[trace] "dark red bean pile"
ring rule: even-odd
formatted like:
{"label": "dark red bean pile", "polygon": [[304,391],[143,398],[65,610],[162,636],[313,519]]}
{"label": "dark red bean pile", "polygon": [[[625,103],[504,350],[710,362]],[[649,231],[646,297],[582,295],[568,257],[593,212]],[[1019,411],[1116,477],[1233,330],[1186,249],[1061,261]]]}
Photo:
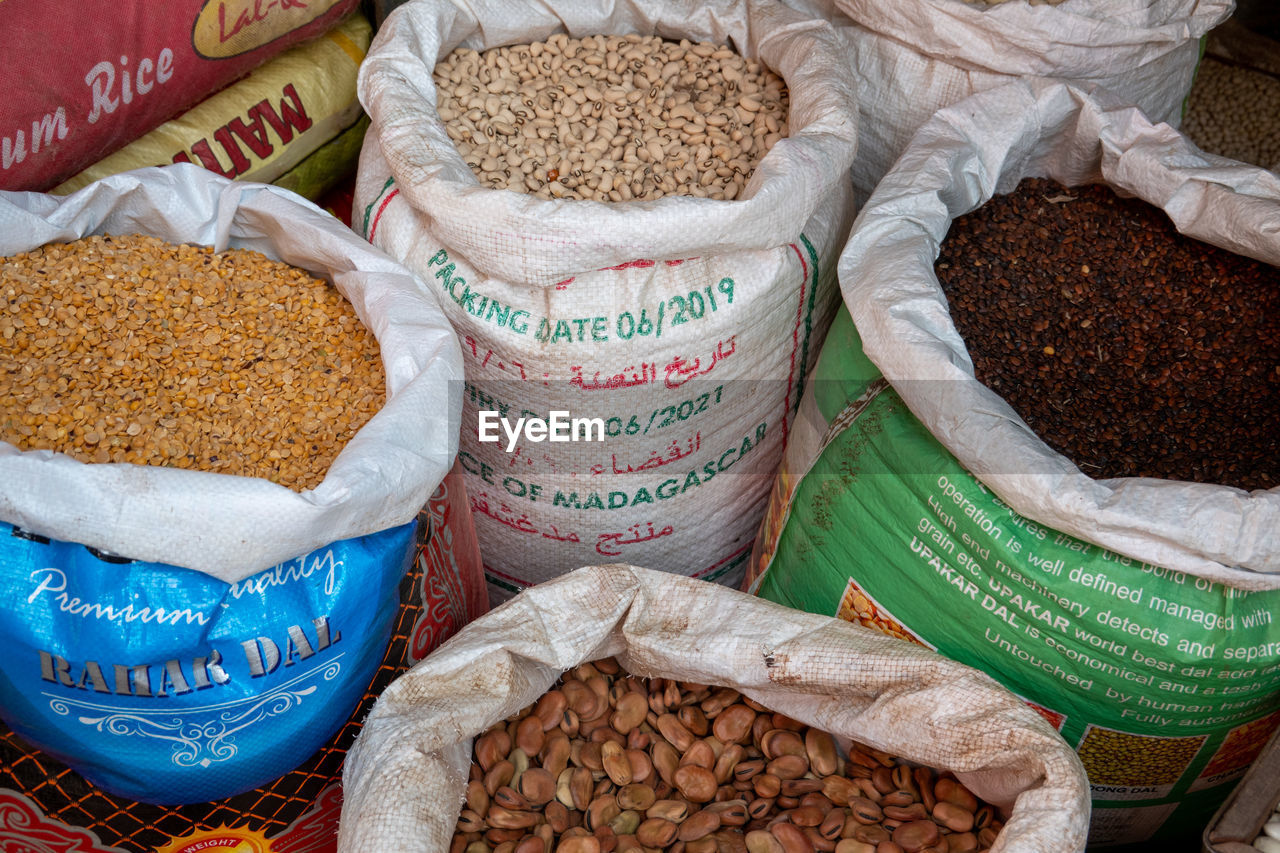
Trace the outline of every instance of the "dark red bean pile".
{"label": "dark red bean pile", "polygon": [[1047,179],[1026,179],[1013,191],[954,221],[935,266],[955,322],[968,347],[979,380],[1004,398],[1045,442],[1096,478],[1140,476],[1223,484],[1246,489],[1268,489],[1280,483],[1280,269],[1181,236],[1161,210],[1138,199],[1122,199],[1106,186],[1064,187]]}

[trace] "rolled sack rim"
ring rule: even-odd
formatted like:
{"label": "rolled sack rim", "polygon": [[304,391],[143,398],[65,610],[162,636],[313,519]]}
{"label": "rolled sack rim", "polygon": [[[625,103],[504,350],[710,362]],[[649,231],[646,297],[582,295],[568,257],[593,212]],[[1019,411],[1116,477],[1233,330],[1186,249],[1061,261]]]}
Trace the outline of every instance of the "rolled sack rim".
{"label": "rolled sack rim", "polygon": [[[1087,93],[1062,82],[1024,80],[980,93],[941,111],[925,125],[861,211],[838,265],[842,292],[867,354],[929,431],[969,470],[1021,515],[1134,559],[1245,589],[1280,589],[1280,487],[1250,492],[1223,485],[1145,478],[1093,479],[1035,435],[1004,399],[979,382],[933,267],[953,218],[978,208],[995,194],[1011,192],[1023,177],[1050,177],[1068,186],[1102,182],[1129,196],[1162,195],[1180,232],[1236,252],[1243,244],[1229,237],[1231,229],[1257,228],[1263,239],[1244,247],[1257,259],[1280,264],[1280,233],[1273,225],[1280,212],[1280,179],[1264,170],[1202,153],[1168,125],[1153,125],[1135,108],[1122,105],[1105,92]],[[1188,198],[1234,193],[1248,219],[1234,218],[1215,234],[1193,219],[1205,206]],[[1096,135],[1097,144],[1081,145],[1080,138]],[[1145,194],[1134,181],[1147,181]]]}
{"label": "rolled sack rim", "polygon": [[891,38],[932,59],[972,71],[1021,76],[1027,75],[1113,82],[1191,42],[1196,41],[1231,16],[1235,4],[1230,0],[1101,0],[1060,5],[1016,3],[1001,3],[985,8],[954,0],[905,0],[888,6],[873,0],[834,0],[837,10],[874,36]]}
{"label": "rolled sack rim", "polygon": [[[50,450],[24,451],[0,441],[0,520],[34,533],[138,560],[197,570],[231,584],[335,541],[375,533],[411,521],[448,471],[457,452],[463,370],[460,345],[434,297],[413,273],[304,198],[270,185],[229,181],[192,164],[138,169],[110,176],[67,196],[0,192],[0,220],[17,225],[0,229],[0,255],[99,233],[146,233],[165,240],[210,245],[218,252],[234,245],[257,250],[332,281],[378,339],[388,383],[386,403],[345,445],[318,486],[300,493],[262,478],[126,463],[86,463]],[[427,438],[405,441],[409,424]],[[368,282],[377,285],[377,296],[363,289]]]}
{"label": "rolled sack rim", "polygon": [[1087,778],[1077,755],[1040,715],[987,674],[933,652],[831,617],[799,611],[731,589],[664,572],[620,564],[583,567],[525,591],[469,624],[381,694],[346,760],[339,851],[377,850],[391,832],[398,841],[413,836],[422,851],[439,849],[426,832],[452,833],[456,815],[421,808],[445,784],[465,786],[469,739],[536,700],[562,672],[589,660],[614,655],[630,674],[730,686],[767,707],[835,735],[857,739],[909,760],[954,772],[986,800],[1012,809],[1005,831],[1032,849],[1083,849],[1090,806]]}
{"label": "rolled sack rim", "polygon": [[[784,245],[798,235],[837,181],[845,181],[857,148],[858,111],[855,80],[842,55],[846,48],[830,23],[763,0],[671,0],[646,5],[635,0],[615,5],[611,14],[602,9],[580,10],[567,0],[549,0],[527,10],[528,19],[515,22],[482,21],[460,7],[413,4],[398,8],[379,31],[359,72],[358,94],[373,123],[366,144],[378,144],[399,190],[419,215],[429,219],[439,242],[458,248],[486,276],[510,279],[518,268],[529,284],[547,287],[585,270],[606,268],[638,259],[679,259],[715,252],[765,250]],[[634,33],[732,44],[744,56],[761,59],[787,82],[789,94],[788,134],[760,161],[740,199],[728,201],[676,196],[618,203],[577,200],[545,200],[515,191],[483,187],[453,145],[435,108],[434,64],[461,44],[478,50],[542,40],[559,31],[577,37]]]}

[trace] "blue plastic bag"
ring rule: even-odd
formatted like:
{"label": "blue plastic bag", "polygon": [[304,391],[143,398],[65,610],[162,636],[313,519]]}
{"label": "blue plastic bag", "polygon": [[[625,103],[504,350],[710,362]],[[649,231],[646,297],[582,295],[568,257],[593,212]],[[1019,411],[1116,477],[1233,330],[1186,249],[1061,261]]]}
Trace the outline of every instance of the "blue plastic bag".
{"label": "blue plastic bag", "polygon": [[168,804],[219,799],[265,784],[305,760],[347,720],[374,675],[385,652],[398,601],[397,586],[410,564],[414,521],[373,535],[340,541],[231,584],[191,570],[107,556],[79,544],[52,541],[0,523],[0,677],[0,715],[13,730],[109,792],[142,801]]}

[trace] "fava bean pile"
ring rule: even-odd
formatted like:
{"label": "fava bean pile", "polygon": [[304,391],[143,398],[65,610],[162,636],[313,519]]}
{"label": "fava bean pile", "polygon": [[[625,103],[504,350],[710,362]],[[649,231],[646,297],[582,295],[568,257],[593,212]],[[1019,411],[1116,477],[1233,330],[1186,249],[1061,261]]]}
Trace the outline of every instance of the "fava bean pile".
{"label": "fava bean pile", "polygon": [[787,133],[787,96],[784,81],[757,62],[713,43],[670,42],[637,35],[570,38],[560,33],[543,42],[479,52],[464,48],[453,51],[435,67],[439,113],[453,142],[484,185],[531,193],[544,198],[571,198],[618,202],[683,194],[722,200],[737,198],[763,155]]}
{"label": "fava bean pile", "polygon": [[1247,489],[1268,489],[1280,482],[1280,270],[1179,235],[1162,211],[1138,199],[1122,199],[1104,185],[1066,188],[1047,180],[1031,179],[953,223],[935,265],[955,322],[968,347],[979,380],[1004,398],[1044,441],[1096,478],[1147,476],[1215,483]]}
{"label": "fava bean pile", "polygon": [[384,378],[377,342],[333,286],[301,270],[244,249],[214,253],[207,247],[169,244],[151,237],[105,235],[44,247],[0,260],[0,283],[7,303],[0,317],[0,438],[25,450],[54,449],[85,462],[121,462],[179,467],[266,478],[295,489],[315,487],[347,440],[385,403]]}
{"label": "fava bean pile", "polygon": [[476,737],[471,775],[450,853],[625,853],[629,851],[694,853],[970,853],[991,847],[1002,826],[991,806],[982,803],[951,776],[907,764],[881,752],[856,745],[843,755],[831,736],[761,707],[732,689],[628,675],[610,658],[572,669],[534,705]]}

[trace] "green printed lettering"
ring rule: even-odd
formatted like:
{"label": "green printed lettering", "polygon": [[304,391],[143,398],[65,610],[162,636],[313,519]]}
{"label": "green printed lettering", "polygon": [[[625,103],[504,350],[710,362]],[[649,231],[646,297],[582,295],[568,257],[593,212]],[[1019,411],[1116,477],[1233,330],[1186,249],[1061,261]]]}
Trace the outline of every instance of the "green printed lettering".
{"label": "green printed lettering", "polygon": [[551,333],[551,327],[548,319],[544,316],[540,321],[537,329],[535,333],[535,339],[544,343],[550,339]]}
{"label": "green printed lettering", "polygon": [[455,302],[469,314],[475,316],[480,312],[477,312],[474,306],[474,300],[479,294],[471,290],[463,278],[460,276],[453,280],[464,288],[460,297],[454,295],[452,289],[450,291],[451,296]]}
{"label": "green printed lettering", "polygon": [[484,320],[487,322],[494,322],[496,318],[496,324],[501,327],[507,323],[510,315],[510,306],[500,303],[496,300],[491,300],[488,304],[488,310]]}
{"label": "green printed lettering", "polygon": [[628,503],[627,493],[623,492],[609,492],[608,499],[609,509],[616,509],[625,508]]}
{"label": "green printed lettering", "polygon": [[557,490],[552,502],[553,506],[561,506],[570,507],[581,510],[582,506],[576,492],[572,492],[567,496],[561,491]]}
{"label": "green printed lettering", "polygon": [[658,499],[666,499],[676,496],[679,492],[679,481],[674,479],[669,479],[660,484],[656,491]]}
{"label": "green printed lettering", "polygon": [[683,485],[680,490],[682,494],[690,488],[701,484],[695,469],[688,472]]}
{"label": "green printed lettering", "polygon": [[604,505],[598,494],[593,491],[581,508],[584,509],[589,509],[593,508],[598,509],[605,509]]}
{"label": "green printed lettering", "polygon": [[703,482],[708,482],[715,476],[716,472],[715,462],[710,461],[704,464],[703,469],[704,475]]}
{"label": "green printed lettering", "polygon": [[452,297],[454,285],[453,274],[456,269],[456,265],[451,262],[435,272],[435,277],[443,281],[443,287]]}
{"label": "green printed lettering", "polygon": [[557,320],[554,332],[551,337],[550,342],[555,343],[562,339],[571,342],[572,340],[572,334],[567,322],[563,320]]}
{"label": "green printed lettering", "polygon": [[593,342],[604,342],[608,341],[607,326],[607,318],[603,317],[596,317],[591,319],[591,333]]}
{"label": "green printed lettering", "polygon": [[653,498],[647,488],[641,487],[636,492],[631,502],[632,507],[642,503],[653,503]]}
{"label": "green printed lettering", "polygon": [[428,261],[428,266],[435,266],[445,263],[448,259],[448,255],[446,250],[442,248],[437,251]]}
{"label": "green printed lettering", "polygon": [[517,333],[522,335],[526,333],[528,328],[528,323],[527,321],[530,316],[530,312],[523,310],[517,310],[512,312],[510,321],[508,327]]}

